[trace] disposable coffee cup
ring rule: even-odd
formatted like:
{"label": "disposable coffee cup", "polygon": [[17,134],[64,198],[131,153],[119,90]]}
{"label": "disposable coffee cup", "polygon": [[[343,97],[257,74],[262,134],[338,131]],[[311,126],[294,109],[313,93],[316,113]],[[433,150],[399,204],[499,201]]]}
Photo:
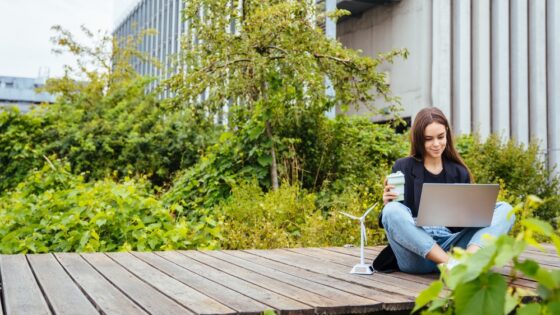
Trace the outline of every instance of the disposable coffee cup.
{"label": "disposable coffee cup", "polygon": [[396,201],[403,201],[404,199],[404,193],[405,177],[403,173],[399,171],[395,173],[390,174],[387,178],[387,183],[396,187],[391,191],[399,193],[396,199]]}

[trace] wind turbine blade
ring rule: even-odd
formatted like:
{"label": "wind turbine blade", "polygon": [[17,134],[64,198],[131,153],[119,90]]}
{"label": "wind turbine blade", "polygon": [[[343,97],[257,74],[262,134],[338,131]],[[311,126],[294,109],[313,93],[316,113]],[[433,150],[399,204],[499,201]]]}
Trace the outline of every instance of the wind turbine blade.
{"label": "wind turbine blade", "polygon": [[346,216],[356,220],[360,220],[360,218],[349,214],[341,211],[339,211],[340,213]]}
{"label": "wind turbine blade", "polygon": [[363,218],[365,218],[377,205],[377,203],[375,204],[366,211],[362,217]]}

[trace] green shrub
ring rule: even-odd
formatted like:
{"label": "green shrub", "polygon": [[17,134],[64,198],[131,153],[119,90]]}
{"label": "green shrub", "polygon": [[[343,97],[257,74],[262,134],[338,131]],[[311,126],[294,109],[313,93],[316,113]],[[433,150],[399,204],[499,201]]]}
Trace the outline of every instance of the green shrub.
{"label": "green shrub", "polygon": [[269,181],[267,152],[257,146],[253,141],[255,137],[260,137],[261,133],[255,132],[249,127],[239,131],[235,134],[231,132],[223,132],[216,143],[208,148],[206,152],[195,165],[178,173],[171,187],[162,196],[162,200],[166,205],[177,204],[181,206],[178,216],[186,216],[193,219],[198,217],[200,212],[208,211],[222,201],[228,198],[231,192],[231,187],[235,182],[256,178],[262,186],[268,187]]}
{"label": "green shrub", "polygon": [[314,148],[320,150],[320,157],[317,164],[317,177],[320,185],[319,200],[320,207],[326,209],[337,203],[336,198],[347,190],[354,191],[361,195],[370,195],[369,203],[381,201],[383,181],[390,171],[393,164],[397,159],[408,155],[408,148],[409,144],[406,135],[396,134],[394,128],[388,125],[374,124],[364,117],[348,118],[340,115],[336,120],[328,122],[321,132],[320,140]]}
{"label": "green shrub", "polygon": [[7,190],[14,187],[23,180],[29,171],[38,166],[42,165],[41,148],[41,142],[45,121],[41,116],[27,115],[23,115],[16,109],[0,110],[0,195]]}
{"label": "green shrub", "polygon": [[[349,118],[340,115],[335,121],[322,117],[315,125],[309,124],[302,130],[283,130],[282,137],[285,141],[277,146],[280,163],[279,172],[284,182],[317,193],[316,203],[325,211],[332,207],[341,207],[338,195],[345,193],[369,196],[368,203],[381,200],[382,180],[390,172],[390,167],[397,158],[406,154],[407,144],[402,135],[397,135],[390,126],[374,124],[364,118]],[[201,209],[210,209],[230,196],[232,184],[256,178],[261,188],[267,191],[270,186],[269,170],[270,160],[268,148],[259,145],[257,140],[264,135],[263,127],[254,122],[246,124],[244,128],[235,132],[224,132],[217,143],[209,148],[197,164],[181,172],[175,179],[171,188],[162,197],[166,204],[177,203],[182,205],[182,215],[193,216]]]}
{"label": "green shrub", "polygon": [[[70,103],[61,102],[50,106],[46,113],[49,120],[54,122],[44,131],[48,137],[43,144],[47,153],[65,157],[71,161],[75,173],[85,173],[93,179],[100,179],[116,171],[119,178],[133,174],[145,174],[155,185],[167,184],[173,174],[180,169],[191,166],[198,160],[200,152],[212,141],[218,128],[197,124],[191,119],[189,110],[179,111],[163,108],[154,93],[148,94],[144,92],[151,80],[138,78],[125,82],[102,97],[90,101],[81,98]],[[83,95],[90,98],[94,96]]]}
{"label": "green shrub", "polygon": [[17,187],[0,198],[0,252],[5,253],[36,253],[47,252],[136,250],[140,251],[193,248],[216,248],[219,237],[219,224],[210,217],[205,217],[196,222],[190,222],[183,218],[175,219],[167,208],[151,194],[149,184],[143,179],[134,180],[128,178],[121,182],[116,182],[110,178],[86,183],[82,175],[74,175],[70,173],[70,165],[55,160],[54,164],[46,163],[42,169],[31,172]]}
{"label": "green shrub", "polygon": [[527,146],[521,144],[517,144],[514,140],[502,141],[498,135],[493,135],[483,142],[476,136],[463,136],[458,139],[457,145],[465,161],[471,170],[476,182],[485,183],[502,182],[513,200],[523,200],[529,195],[536,195],[543,199],[544,203],[535,210],[534,215],[544,220],[551,221],[559,216],[560,206],[560,179],[551,175],[551,171],[547,167],[536,143],[532,143]]}
{"label": "green shrub", "polygon": [[[255,181],[254,181],[233,186],[232,193],[228,200],[220,204],[215,210],[222,215],[223,227],[223,240],[222,247],[230,249],[294,247],[325,246],[341,246],[345,244],[352,244],[359,245],[360,239],[359,223],[342,215],[337,211],[343,211],[361,215],[364,210],[358,199],[347,196],[349,202],[342,207],[332,208],[329,214],[325,215],[322,211],[315,206],[315,194],[285,183],[276,191],[264,192]],[[376,243],[383,237],[382,232],[378,230],[368,234],[369,243]],[[368,225],[375,220],[376,216],[370,213]]]}

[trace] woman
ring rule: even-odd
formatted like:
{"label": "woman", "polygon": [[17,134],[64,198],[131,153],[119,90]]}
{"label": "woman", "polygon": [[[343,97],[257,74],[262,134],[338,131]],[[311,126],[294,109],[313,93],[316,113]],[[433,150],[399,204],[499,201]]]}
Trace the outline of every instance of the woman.
{"label": "woman", "polygon": [[[495,208],[491,226],[483,228],[423,227],[416,226],[414,220],[417,215],[423,183],[471,183],[472,175],[453,145],[452,133],[448,121],[440,109],[432,107],[422,109],[417,115],[412,126],[411,135],[411,149],[410,156],[397,160],[393,167],[392,172],[401,171],[405,176],[404,202],[393,201],[399,194],[391,190],[396,187],[385,183],[383,196],[384,206],[381,216],[381,223],[385,230],[390,246],[383,255],[383,260],[391,259],[391,248],[396,258],[396,263],[401,271],[411,273],[429,273],[438,271],[437,264],[447,264],[450,268],[452,263],[447,252],[453,247],[466,248],[468,252],[474,252],[482,246],[482,234],[489,234],[497,237],[508,232],[514,224],[514,217],[506,218],[512,207],[508,204],[503,202],[497,203]],[[387,261],[383,262],[377,260],[373,267],[382,266],[387,270],[393,268],[387,267]]]}

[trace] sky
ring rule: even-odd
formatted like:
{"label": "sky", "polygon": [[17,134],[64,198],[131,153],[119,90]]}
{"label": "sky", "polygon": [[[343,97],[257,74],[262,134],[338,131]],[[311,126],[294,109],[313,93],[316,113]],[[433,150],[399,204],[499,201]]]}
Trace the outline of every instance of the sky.
{"label": "sky", "polygon": [[83,25],[93,31],[101,30],[110,33],[115,26],[116,21],[124,15],[128,8],[132,7],[139,0],[0,0],[0,76],[28,77],[33,78],[38,77],[40,73],[44,76],[57,77],[63,75],[63,64],[72,64],[74,59],[69,55],[56,55],[50,51],[55,48],[49,39],[55,34],[50,28],[54,25],[60,25],[75,35],[78,40],[85,37],[80,36],[80,26]]}

